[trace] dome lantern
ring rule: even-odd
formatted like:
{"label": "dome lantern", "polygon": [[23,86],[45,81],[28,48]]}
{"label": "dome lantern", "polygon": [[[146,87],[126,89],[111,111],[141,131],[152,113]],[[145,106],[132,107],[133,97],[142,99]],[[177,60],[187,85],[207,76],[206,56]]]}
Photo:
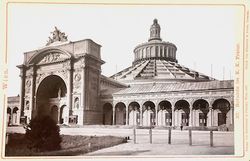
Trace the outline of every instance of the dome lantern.
{"label": "dome lantern", "polygon": [[134,50],[134,59],[133,64],[136,64],[142,61],[152,59],[158,59],[170,61],[175,62],[177,62],[176,55],[177,48],[173,43],[162,41],[161,37],[160,36],[161,27],[160,26],[157,19],[155,19],[154,18],[153,23],[150,28],[150,37],[147,42],[137,45]]}
{"label": "dome lantern", "polygon": [[159,20],[155,19],[154,18],[153,23],[151,26],[150,31],[150,37],[148,41],[157,40],[161,40],[159,41],[163,40],[160,38],[160,33],[161,29],[159,23],[158,25],[158,21]]}

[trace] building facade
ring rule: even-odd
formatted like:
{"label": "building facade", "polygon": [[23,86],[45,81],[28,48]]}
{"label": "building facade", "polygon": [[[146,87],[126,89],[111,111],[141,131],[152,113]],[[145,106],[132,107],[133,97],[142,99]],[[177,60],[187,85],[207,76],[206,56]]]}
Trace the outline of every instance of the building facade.
{"label": "building facade", "polygon": [[93,41],[88,39],[75,42],[69,42],[66,35],[56,28],[45,47],[40,49],[24,53],[24,60],[23,64],[18,66],[20,70],[21,82],[21,91],[19,99],[18,114],[21,123],[28,123],[31,118],[43,115],[49,115],[59,124],[76,124],[80,125],[93,124],[137,126],[168,126],[179,127],[180,125],[194,127],[215,127],[222,126],[233,127],[234,110],[233,95],[234,83],[232,80],[220,81],[210,77],[179,64],[176,58],[177,48],[173,43],[163,41],[160,34],[161,29],[156,18],[150,28],[150,36],[147,42],[137,45],[134,50],[134,60],[131,66],[115,74],[109,78],[105,76],[101,75],[101,66],[104,62],[101,58],[100,50],[101,46]]}

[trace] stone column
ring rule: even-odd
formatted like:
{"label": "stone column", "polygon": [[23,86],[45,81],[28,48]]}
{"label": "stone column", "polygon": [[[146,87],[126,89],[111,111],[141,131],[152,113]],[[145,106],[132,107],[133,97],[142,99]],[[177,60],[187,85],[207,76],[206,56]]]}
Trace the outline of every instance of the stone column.
{"label": "stone column", "polygon": [[17,113],[17,125],[20,125],[20,110],[18,110]]}
{"label": "stone column", "polygon": [[140,112],[140,126],[144,125],[143,124],[143,105],[139,106],[141,107]]}
{"label": "stone column", "polygon": [[166,56],[166,52],[165,51],[166,47],[164,45],[163,50],[163,55],[164,59]]}
{"label": "stone column", "polygon": [[158,57],[160,58],[161,57],[161,53],[160,52],[161,46],[158,46]]}
{"label": "stone column", "polygon": [[176,49],[174,49],[174,59],[176,59]]}
{"label": "stone column", "polygon": [[143,57],[143,52],[140,48],[139,52],[141,56],[140,57],[141,60]]}
{"label": "stone column", "polygon": [[170,48],[171,58],[173,58],[173,48],[172,47]]}
{"label": "stone column", "polygon": [[148,52],[149,55],[149,58],[151,58],[151,48],[153,47],[149,46],[148,49],[149,54]]}
{"label": "stone column", "polygon": [[209,108],[210,116],[210,125],[212,128],[213,124],[213,111],[212,107]]}
{"label": "stone column", "polygon": [[176,110],[176,125],[177,127],[180,126],[179,121],[179,110]]}
{"label": "stone column", "polygon": [[112,115],[112,125],[115,125],[115,106],[113,106]]}
{"label": "stone column", "polygon": [[166,47],[166,57],[169,57],[169,47]]}
{"label": "stone column", "polygon": [[155,111],[156,115],[155,113],[156,117],[155,122],[156,126],[158,126],[158,113],[159,105],[156,105]]}
{"label": "stone column", "polygon": [[126,107],[126,125],[128,125],[128,120],[129,122],[128,117],[128,110],[129,108],[127,104]]}
{"label": "stone column", "polygon": [[[60,124],[61,123],[60,120],[60,105],[57,110],[58,110],[57,113],[58,111],[57,124]],[[64,122],[61,122],[64,123],[65,123],[65,119]]]}
{"label": "stone column", "polygon": [[173,107],[172,109],[172,125],[174,128],[175,124],[175,112]]}
{"label": "stone column", "polygon": [[189,126],[194,126],[193,121],[193,110],[191,108],[190,113],[189,122]]}
{"label": "stone column", "polygon": [[193,112],[193,117],[194,121],[193,119],[194,123],[194,126],[196,126],[196,119],[197,111],[195,109]]}

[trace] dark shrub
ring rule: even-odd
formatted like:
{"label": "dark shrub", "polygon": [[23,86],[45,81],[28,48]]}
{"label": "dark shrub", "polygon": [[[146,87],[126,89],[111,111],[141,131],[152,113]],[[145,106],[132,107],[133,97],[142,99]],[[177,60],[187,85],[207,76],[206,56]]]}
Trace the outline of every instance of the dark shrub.
{"label": "dark shrub", "polygon": [[30,149],[34,149],[38,151],[45,151],[58,150],[62,147],[60,147],[61,140],[62,142],[60,135],[60,130],[59,125],[58,127],[56,123],[51,117],[47,116],[43,116],[41,117],[37,117],[31,120],[27,127],[26,128],[26,132],[25,136],[28,141],[28,146]]}

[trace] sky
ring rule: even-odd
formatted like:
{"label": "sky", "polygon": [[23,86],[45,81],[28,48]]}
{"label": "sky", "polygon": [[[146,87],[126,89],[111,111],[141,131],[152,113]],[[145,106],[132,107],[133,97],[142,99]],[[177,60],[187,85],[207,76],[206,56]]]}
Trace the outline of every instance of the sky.
{"label": "sky", "polygon": [[102,74],[106,76],[110,76],[132,65],[134,57],[133,50],[138,44],[146,42],[149,37],[149,30],[154,18],[157,18],[161,28],[161,38],[165,41],[173,43],[177,46],[177,55],[178,63],[219,80],[226,80],[234,78],[234,57],[236,45],[236,16],[237,9],[231,6],[226,7],[216,6],[190,6],[172,5],[136,6],[84,5],[24,4],[10,4],[8,12],[8,72],[8,96],[14,96],[20,93],[20,84],[19,69],[15,66],[23,63],[23,53],[43,47],[46,43],[55,26],[67,35],[70,41],[75,41],[85,39],[91,39],[101,45],[101,58],[106,62],[102,67]]}

